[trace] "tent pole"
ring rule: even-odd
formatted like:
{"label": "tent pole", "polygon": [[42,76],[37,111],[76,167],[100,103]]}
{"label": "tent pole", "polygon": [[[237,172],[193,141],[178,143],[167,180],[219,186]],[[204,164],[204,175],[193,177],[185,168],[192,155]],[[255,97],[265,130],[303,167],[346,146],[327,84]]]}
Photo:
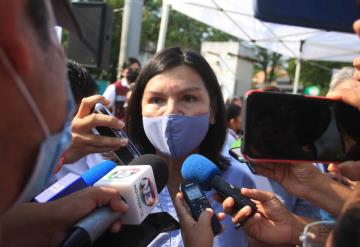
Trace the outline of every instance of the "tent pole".
{"label": "tent pole", "polygon": [[163,0],[162,3],[162,14],[160,26],[159,34],[158,38],[157,49],[156,51],[158,52],[164,48],[165,47],[166,35],[168,23],[169,16],[170,10],[170,5],[167,0]]}
{"label": "tent pole", "polygon": [[293,94],[296,94],[298,91],[299,80],[300,76],[301,66],[301,59],[297,59],[296,61],[296,65],[295,76],[293,88]]}
{"label": "tent pole", "polygon": [[299,56],[297,60],[296,61],[296,66],[294,82],[293,89],[293,94],[297,94],[298,90],[299,83],[300,77],[301,66],[302,60],[302,56],[303,46],[305,42],[306,41],[302,40],[300,42],[299,52]]}

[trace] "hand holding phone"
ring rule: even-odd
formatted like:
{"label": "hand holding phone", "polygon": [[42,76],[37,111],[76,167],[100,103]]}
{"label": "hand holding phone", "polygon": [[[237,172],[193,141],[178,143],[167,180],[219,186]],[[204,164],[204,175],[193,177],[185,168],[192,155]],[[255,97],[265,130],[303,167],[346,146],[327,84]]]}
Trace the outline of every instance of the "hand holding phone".
{"label": "hand holding phone", "polygon": [[242,149],[242,153],[245,159],[254,162],[313,162],[322,163],[339,162],[347,160],[356,160],[360,159],[360,153],[358,152],[360,145],[360,112],[356,109],[338,100],[334,100],[326,98],[279,93],[252,91],[246,95],[244,105],[243,123],[244,133]]}
{"label": "hand holding phone", "polygon": [[[114,151],[114,153],[117,158],[121,163],[122,165],[126,165],[130,162],[135,158],[139,157],[141,154],[132,141],[127,137],[126,133],[122,130],[118,130],[108,127],[102,126],[99,126],[95,127],[94,132],[100,135],[111,137],[125,138],[128,139],[128,146]],[[97,103],[94,108],[93,112],[99,114],[112,115],[106,107],[104,107],[101,103]]]}
{"label": "hand holding phone", "polygon": [[[211,206],[205,194],[202,190],[199,184],[191,182],[185,182],[180,185],[180,191],[183,193],[185,201],[190,209],[192,216],[197,222],[199,218],[201,213],[207,209],[205,208],[211,208]],[[211,219],[211,225],[214,236],[220,233],[222,229],[221,225],[215,213],[214,213]]]}

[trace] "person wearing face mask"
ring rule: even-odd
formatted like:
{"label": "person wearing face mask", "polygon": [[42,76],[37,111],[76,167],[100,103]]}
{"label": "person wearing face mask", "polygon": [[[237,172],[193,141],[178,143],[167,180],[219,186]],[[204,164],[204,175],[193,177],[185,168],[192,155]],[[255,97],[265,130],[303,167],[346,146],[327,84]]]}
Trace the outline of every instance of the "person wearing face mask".
{"label": "person wearing face mask", "polygon": [[140,68],[141,70],[141,65],[139,61],[135,58],[129,57],[123,64],[121,68],[120,78],[112,84],[108,86],[103,94],[104,97],[110,101],[109,107],[113,114],[119,119],[124,119],[125,115],[125,108],[124,106],[126,102],[126,96],[129,86],[135,82],[139,74]]}
{"label": "person wearing face mask", "polygon": [[[162,51],[155,55],[142,70],[136,83],[128,107],[128,114],[125,120],[125,125],[129,138],[139,145],[144,153],[155,153],[161,156],[168,164],[170,178],[167,185],[160,194],[160,201],[155,210],[160,211],[165,211],[177,217],[173,204],[180,185],[183,180],[180,172],[183,161],[191,154],[198,153],[205,156],[214,162],[222,171],[221,176],[228,182],[240,187],[254,187],[250,172],[245,165],[240,165],[233,159],[227,159],[222,156],[221,152],[226,136],[226,120],[224,103],[219,84],[214,73],[209,65],[201,55],[194,51],[173,47]],[[214,239],[214,246],[247,246],[248,242],[243,230],[235,230],[230,218],[224,220],[225,231]],[[166,233],[161,233],[149,246],[184,246],[179,230]],[[215,211],[221,209],[221,205],[213,201],[212,206]],[[211,200],[213,192],[209,191],[207,195]]]}
{"label": "person wearing face mask", "polygon": [[[61,155],[68,147],[71,142],[70,123],[73,116],[74,102],[66,77],[64,52],[55,34],[55,14],[58,25],[63,25],[71,31],[79,31],[78,26],[72,14],[69,4],[66,0],[0,0],[0,79],[2,87],[0,93],[3,104],[1,110],[2,120],[0,124],[1,142],[1,153],[0,192],[1,196],[0,205],[0,246],[58,246],[71,228],[78,220],[91,212],[100,204],[109,204],[112,209],[122,212],[127,211],[127,206],[121,199],[117,191],[110,188],[90,188],[49,203],[39,204],[28,202],[43,189]],[[120,222],[115,222],[112,227],[112,231],[118,231],[120,227]]]}

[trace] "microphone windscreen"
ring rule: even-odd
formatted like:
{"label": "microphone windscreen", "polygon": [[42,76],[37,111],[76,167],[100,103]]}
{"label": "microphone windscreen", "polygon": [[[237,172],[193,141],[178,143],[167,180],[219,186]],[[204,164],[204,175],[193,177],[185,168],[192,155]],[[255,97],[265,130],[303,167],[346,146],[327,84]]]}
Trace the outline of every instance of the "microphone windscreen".
{"label": "microphone windscreen", "polygon": [[144,154],[135,159],[128,164],[129,165],[150,165],[152,168],[156,184],[157,190],[159,192],[164,188],[167,183],[169,175],[169,174],[168,168],[165,161],[158,156],[153,154]]}
{"label": "microphone windscreen", "polygon": [[98,181],[109,172],[116,167],[116,163],[110,160],[106,160],[99,163],[95,166],[83,173],[81,176],[83,180],[87,186],[91,186]]}
{"label": "microphone windscreen", "polygon": [[182,165],[181,171],[182,175],[183,178],[188,181],[200,183],[203,186],[207,186],[215,175],[220,173],[220,171],[218,167],[211,161],[205,157],[201,155],[197,154],[193,154],[188,157],[185,160]]}

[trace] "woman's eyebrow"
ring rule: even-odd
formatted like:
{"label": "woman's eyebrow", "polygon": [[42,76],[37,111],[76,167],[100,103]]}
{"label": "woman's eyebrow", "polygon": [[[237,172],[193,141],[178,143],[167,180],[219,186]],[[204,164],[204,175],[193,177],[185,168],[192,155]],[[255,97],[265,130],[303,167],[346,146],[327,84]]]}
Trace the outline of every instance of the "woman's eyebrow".
{"label": "woman's eyebrow", "polygon": [[188,92],[197,91],[201,90],[203,88],[196,86],[192,86],[194,87],[190,87],[179,90],[180,93],[184,93]]}
{"label": "woman's eyebrow", "polygon": [[[201,90],[203,88],[196,86],[191,86],[193,87],[189,87],[178,90],[177,93],[183,94],[184,93],[190,92],[197,91]],[[160,91],[154,90],[149,90],[145,93],[149,93],[153,95],[164,95],[164,93],[159,90]]]}

